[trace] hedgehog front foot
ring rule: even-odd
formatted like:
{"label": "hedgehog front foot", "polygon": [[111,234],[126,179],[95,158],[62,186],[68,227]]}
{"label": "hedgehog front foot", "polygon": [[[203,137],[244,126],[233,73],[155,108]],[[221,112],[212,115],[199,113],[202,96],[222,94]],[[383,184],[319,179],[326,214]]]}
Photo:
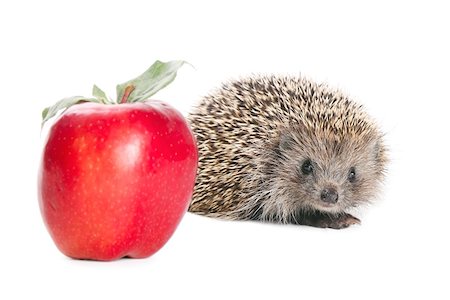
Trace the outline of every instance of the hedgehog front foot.
{"label": "hedgehog front foot", "polygon": [[318,213],[311,215],[305,215],[301,217],[297,221],[298,224],[316,227],[322,228],[343,229],[355,224],[360,224],[360,220],[357,218],[349,214],[345,214],[332,216],[327,214]]}

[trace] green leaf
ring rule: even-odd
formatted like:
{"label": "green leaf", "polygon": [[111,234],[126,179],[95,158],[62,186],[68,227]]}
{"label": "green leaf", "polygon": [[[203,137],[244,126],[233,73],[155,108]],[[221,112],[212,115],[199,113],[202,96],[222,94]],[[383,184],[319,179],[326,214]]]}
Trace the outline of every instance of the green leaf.
{"label": "green leaf", "polygon": [[127,102],[130,103],[146,100],[157,92],[165,87],[172,82],[175,78],[178,70],[186,61],[176,60],[167,62],[156,61],[153,65],[142,74],[134,79],[118,85],[116,86],[117,94],[117,103]]}
{"label": "green leaf", "polygon": [[112,101],[107,97],[106,93],[97,86],[94,84],[92,92],[93,96],[98,99],[101,103],[108,104],[112,103]]}
{"label": "green leaf", "polygon": [[42,120],[41,127],[43,127],[44,123],[54,116],[61,110],[65,110],[70,107],[79,103],[86,102],[99,102],[99,100],[93,98],[89,98],[81,96],[75,96],[71,97],[65,98],[57,102],[52,106],[45,108],[42,112]]}

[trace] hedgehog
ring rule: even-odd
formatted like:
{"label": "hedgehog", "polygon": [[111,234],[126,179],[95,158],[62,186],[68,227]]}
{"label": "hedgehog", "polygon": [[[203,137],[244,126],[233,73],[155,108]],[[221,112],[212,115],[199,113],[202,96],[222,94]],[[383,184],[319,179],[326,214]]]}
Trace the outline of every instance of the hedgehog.
{"label": "hedgehog", "polygon": [[340,90],[323,83],[317,83],[303,76],[277,75],[255,75],[230,81],[202,99],[187,116],[197,141],[199,154],[198,174],[189,211],[200,215],[231,220],[257,220],[267,222],[308,225],[315,227],[341,229],[361,222],[348,212],[352,209],[371,202],[376,198],[385,175],[386,149],[383,140],[384,135],[375,122],[364,110],[362,105],[356,103]]}

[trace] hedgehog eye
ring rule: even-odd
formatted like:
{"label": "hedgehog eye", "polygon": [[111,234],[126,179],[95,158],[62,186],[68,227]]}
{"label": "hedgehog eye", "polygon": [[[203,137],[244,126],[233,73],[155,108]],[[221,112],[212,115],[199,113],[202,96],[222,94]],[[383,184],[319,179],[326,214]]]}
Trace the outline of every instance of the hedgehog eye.
{"label": "hedgehog eye", "polygon": [[310,159],[308,159],[304,161],[301,167],[301,170],[304,175],[308,175],[312,173],[313,171],[313,167],[312,163]]}
{"label": "hedgehog eye", "polygon": [[351,167],[348,174],[348,179],[350,182],[354,182],[356,178],[356,172],[354,167]]}

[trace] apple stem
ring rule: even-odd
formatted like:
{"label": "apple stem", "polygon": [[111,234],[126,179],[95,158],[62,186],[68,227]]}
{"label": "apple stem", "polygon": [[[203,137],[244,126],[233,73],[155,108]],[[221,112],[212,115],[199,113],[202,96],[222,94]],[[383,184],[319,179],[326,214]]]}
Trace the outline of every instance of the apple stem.
{"label": "apple stem", "polygon": [[135,86],[133,85],[128,85],[125,89],[124,93],[120,102],[121,104],[126,103],[128,99],[130,94],[132,93],[135,88]]}

